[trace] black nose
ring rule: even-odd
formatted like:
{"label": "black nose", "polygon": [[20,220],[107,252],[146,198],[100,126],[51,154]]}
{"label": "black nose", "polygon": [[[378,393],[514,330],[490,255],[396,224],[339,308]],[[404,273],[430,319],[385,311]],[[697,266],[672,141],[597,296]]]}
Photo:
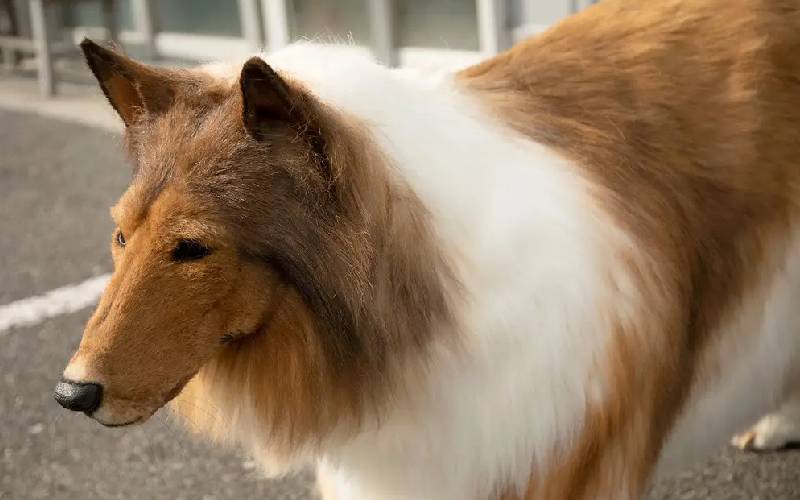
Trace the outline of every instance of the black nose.
{"label": "black nose", "polygon": [[81,411],[89,415],[95,411],[100,405],[102,398],[103,389],[101,385],[96,383],[85,383],[62,380],[56,385],[54,393],[55,400],[63,407],[74,411]]}

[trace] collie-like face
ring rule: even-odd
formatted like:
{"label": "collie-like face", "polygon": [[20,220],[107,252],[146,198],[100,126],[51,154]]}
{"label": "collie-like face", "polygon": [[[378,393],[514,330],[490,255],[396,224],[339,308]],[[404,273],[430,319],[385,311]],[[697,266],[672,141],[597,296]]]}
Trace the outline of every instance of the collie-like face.
{"label": "collie-like face", "polygon": [[210,69],[172,70],[149,67],[87,41],[81,47],[108,100],[126,124],[125,141],[133,166],[132,184],[112,211],[117,228],[112,237],[115,272],[54,395],[62,406],[86,413],[105,425],[123,425],[142,421],[169,401],[191,429],[221,440],[252,446],[251,430],[287,457],[336,431],[353,432],[385,409],[406,373],[421,373],[431,339],[455,334],[449,294],[459,286],[437,243],[425,207],[403,180],[393,177],[391,164],[362,121],[320,99],[290,74],[279,75],[260,58],[249,59],[237,75],[213,75]]}
{"label": "collie-like face", "polygon": [[88,62],[107,97],[127,125],[126,138],[134,165],[133,183],[111,211],[117,227],[112,236],[114,274],[56,390],[56,399],[65,407],[86,413],[104,425],[117,426],[143,421],[177,395],[202,366],[231,344],[269,330],[271,318],[278,309],[284,278],[297,267],[281,261],[282,246],[306,244],[291,225],[313,220],[312,208],[323,199],[314,195],[325,182],[314,148],[319,148],[318,137],[299,137],[292,121],[301,120],[297,95],[259,58],[245,64],[239,82],[225,83],[198,72],[162,70],[147,67],[87,41],[82,44]]}
{"label": "collie-like face", "polygon": [[102,389],[96,409],[84,409],[104,425],[125,425],[143,420],[175,396],[206,361],[227,343],[268,327],[268,315],[278,281],[273,271],[254,259],[243,255],[235,243],[207,213],[177,187],[166,188],[143,214],[136,205],[142,188],[135,183],[112,211],[117,227],[111,244],[115,267],[112,279],[86,329],[79,348],[64,374],[65,381],[100,384]]}
{"label": "collie-like face", "polygon": [[86,40],[81,47],[108,100],[126,123],[125,139],[134,168],[131,186],[111,212],[118,227],[111,239],[116,271],[56,391],[56,399],[66,408],[85,412],[108,426],[142,421],[188,386],[175,406],[194,429],[217,435],[232,427],[217,428],[212,413],[221,407],[232,413],[218,419],[225,422],[248,415],[267,433],[278,434],[289,446],[323,435],[341,422],[361,423],[367,407],[378,410],[395,381],[393,374],[404,359],[421,359],[436,325],[449,323],[450,312],[443,282],[453,278],[435,244],[425,208],[400,180],[390,179],[387,161],[358,120],[326,105],[298,83],[277,73],[258,57],[245,62],[238,77],[213,76],[208,70],[169,70],[145,66]]}

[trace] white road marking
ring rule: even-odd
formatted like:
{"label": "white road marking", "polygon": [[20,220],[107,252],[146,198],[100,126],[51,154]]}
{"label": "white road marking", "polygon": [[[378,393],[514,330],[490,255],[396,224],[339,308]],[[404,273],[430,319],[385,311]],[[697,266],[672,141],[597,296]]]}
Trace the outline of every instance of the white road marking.
{"label": "white road marking", "polygon": [[110,278],[111,274],[104,274],[73,285],[69,285],[52,290],[42,295],[30,297],[0,306],[0,337],[13,327],[30,326],[53,317],[74,312],[95,304],[101,295]]}

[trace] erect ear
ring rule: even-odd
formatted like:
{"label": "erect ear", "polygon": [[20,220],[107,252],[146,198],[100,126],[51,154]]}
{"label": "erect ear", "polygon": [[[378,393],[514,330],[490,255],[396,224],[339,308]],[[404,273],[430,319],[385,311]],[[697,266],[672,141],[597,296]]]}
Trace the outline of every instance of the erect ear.
{"label": "erect ear", "polygon": [[261,138],[265,129],[271,124],[282,121],[288,122],[299,118],[298,99],[287,84],[268,64],[258,57],[253,57],[244,64],[240,77],[240,84],[243,101],[243,120],[245,128],[251,136],[257,139]]}
{"label": "erect ear", "polygon": [[80,45],[89,67],[97,79],[101,88],[112,106],[117,111],[127,127],[146,116],[162,113],[172,105],[175,91],[171,71],[164,69],[154,68],[137,62],[119,53],[101,46],[88,39],[84,39]]}
{"label": "erect ear", "polygon": [[319,107],[312,96],[287,84],[268,64],[258,57],[253,57],[244,64],[240,77],[240,82],[243,104],[243,124],[248,134],[257,140],[262,140],[269,129],[277,124],[288,125],[295,128],[311,148],[320,170],[326,177],[331,178],[331,169],[325,146],[320,118]]}

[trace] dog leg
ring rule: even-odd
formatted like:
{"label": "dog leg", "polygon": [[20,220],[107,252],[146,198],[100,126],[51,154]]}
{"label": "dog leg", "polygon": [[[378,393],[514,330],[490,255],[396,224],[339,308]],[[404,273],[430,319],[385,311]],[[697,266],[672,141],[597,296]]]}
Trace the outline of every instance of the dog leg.
{"label": "dog leg", "polygon": [[737,435],[732,440],[732,444],[742,450],[763,451],[778,450],[786,447],[790,444],[800,444],[800,390],[794,390],[778,410],[763,417],[751,428],[747,431]]}
{"label": "dog leg", "polygon": [[316,482],[317,492],[321,500],[348,500],[353,496],[347,481],[342,476],[340,472],[330,467],[330,465],[324,462],[319,462],[316,468]]}

